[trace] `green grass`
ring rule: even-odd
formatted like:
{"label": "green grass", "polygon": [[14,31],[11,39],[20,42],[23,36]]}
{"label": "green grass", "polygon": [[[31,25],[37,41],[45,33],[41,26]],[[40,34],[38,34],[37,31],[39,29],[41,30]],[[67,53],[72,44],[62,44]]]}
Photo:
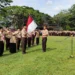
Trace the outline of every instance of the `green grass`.
{"label": "green grass", "polygon": [[[0,56],[0,75],[75,75],[75,48],[73,45],[74,51],[74,58],[70,58],[71,52],[71,39],[70,37],[66,39],[65,38],[67,37],[55,37],[53,36],[51,37],[52,36],[48,37],[47,48],[47,52],[45,53],[42,52],[41,44],[38,46],[37,46],[30,48],[27,49],[27,54],[23,55],[21,51],[14,54],[10,54],[9,52],[5,50],[4,54],[1,58]],[[74,46],[75,44],[75,37],[74,39]]]}

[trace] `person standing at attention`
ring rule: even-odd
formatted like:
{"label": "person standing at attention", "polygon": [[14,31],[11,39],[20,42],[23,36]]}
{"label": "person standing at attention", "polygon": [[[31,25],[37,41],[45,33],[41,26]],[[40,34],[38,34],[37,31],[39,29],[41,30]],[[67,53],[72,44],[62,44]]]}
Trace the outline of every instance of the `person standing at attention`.
{"label": "person standing at attention", "polygon": [[22,41],[22,53],[25,54],[26,54],[26,50],[27,42],[27,35],[26,26],[24,26],[21,32],[22,39],[21,43]]}
{"label": "person standing at attention", "polygon": [[36,45],[39,45],[39,41],[40,35],[39,30],[36,30]]}
{"label": "person standing at attention", "polygon": [[18,34],[16,36],[16,47],[19,52],[21,40],[21,30],[19,29],[17,29]]}
{"label": "person standing at attention", "polygon": [[47,26],[45,25],[43,26],[42,35],[42,46],[43,52],[46,52],[46,46],[48,33]]}

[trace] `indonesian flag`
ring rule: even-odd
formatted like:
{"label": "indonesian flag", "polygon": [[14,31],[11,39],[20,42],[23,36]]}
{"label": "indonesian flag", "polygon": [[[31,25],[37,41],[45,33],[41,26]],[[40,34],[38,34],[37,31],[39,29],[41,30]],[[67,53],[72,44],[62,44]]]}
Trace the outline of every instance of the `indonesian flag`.
{"label": "indonesian flag", "polygon": [[26,24],[27,28],[27,32],[29,33],[33,31],[37,28],[37,25],[31,16],[28,17],[27,26]]}

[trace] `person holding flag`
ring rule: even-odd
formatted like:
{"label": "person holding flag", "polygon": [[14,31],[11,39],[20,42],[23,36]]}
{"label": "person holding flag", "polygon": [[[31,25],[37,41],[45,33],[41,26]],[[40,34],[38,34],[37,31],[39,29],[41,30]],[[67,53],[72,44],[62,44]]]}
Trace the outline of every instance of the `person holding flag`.
{"label": "person holding flag", "polygon": [[27,35],[26,26],[24,26],[21,32],[21,37],[22,37],[21,41],[22,45],[22,53],[25,54],[26,54],[26,50],[27,42]]}
{"label": "person holding flag", "polygon": [[[34,45],[35,34],[35,30],[37,27],[37,25],[31,16],[29,15],[26,27],[27,27],[27,33],[30,34],[31,32],[32,36],[32,45]],[[29,39],[28,40],[29,42]]]}

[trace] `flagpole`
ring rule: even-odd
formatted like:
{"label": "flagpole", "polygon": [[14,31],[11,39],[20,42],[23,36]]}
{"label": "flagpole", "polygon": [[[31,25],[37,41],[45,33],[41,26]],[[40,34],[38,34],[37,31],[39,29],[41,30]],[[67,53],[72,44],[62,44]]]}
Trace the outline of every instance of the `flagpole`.
{"label": "flagpole", "polygon": [[73,35],[71,35],[71,56],[69,57],[73,58],[74,57],[73,54]]}

